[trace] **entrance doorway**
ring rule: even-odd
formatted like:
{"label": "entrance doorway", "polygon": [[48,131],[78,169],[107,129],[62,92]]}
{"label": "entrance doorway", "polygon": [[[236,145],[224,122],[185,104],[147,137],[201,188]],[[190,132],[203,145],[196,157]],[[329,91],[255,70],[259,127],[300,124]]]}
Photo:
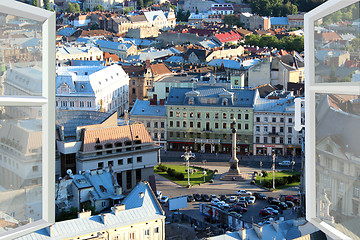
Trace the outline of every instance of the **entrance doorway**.
{"label": "entrance doorway", "polygon": [[205,144],[205,152],[207,153],[211,153],[211,144]]}

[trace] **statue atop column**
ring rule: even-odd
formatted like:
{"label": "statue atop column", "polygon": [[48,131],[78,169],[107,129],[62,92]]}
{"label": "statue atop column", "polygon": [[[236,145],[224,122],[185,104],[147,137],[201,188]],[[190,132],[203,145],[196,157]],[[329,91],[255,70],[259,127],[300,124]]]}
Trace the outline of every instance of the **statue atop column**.
{"label": "statue atop column", "polygon": [[240,174],[240,171],[238,167],[238,163],[239,161],[236,156],[237,147],[236,146],[236,131],[237,133],[236,126],[236,122],[234,117],[232,124],[231,123],[232,129],[232,156],[229,162],[230,166],[229,172],[236,173]]}

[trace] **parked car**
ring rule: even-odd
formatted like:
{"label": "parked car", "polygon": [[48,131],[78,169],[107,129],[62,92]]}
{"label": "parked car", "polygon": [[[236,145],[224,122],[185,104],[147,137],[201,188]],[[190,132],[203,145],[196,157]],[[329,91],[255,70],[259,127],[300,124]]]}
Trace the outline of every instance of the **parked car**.
{"label": "parked car", "polygon": [[291,162],[286,160],[281,162],[277,165],[282,166],[287,166],[287,167],[291,166]]}
{"label": "parked car", "polygon": [[261,200],[266,200],[266,196],[265,195],[261,193],[256,192],[252,194],[254,195],[253,196],[257,197],[255,198]]}
{"label": "parked car", "polygon": [[233,203],[237,201],[237,197],[235,196],[230,196],[229,201],[231,203]]}
{"label": "parked car", "polygon": [[217,198],[217,196],[213,194],[211,194],[210,197],[210,199]]}
{"label": "parked car", "polygon": [[248,209],[245,207],[241,206],[241,204],[234,204],[236,205],[232,205],[233,210],[234,209],[238,208],[242,210],[243,212],[247,212]]}
{"label": "parked car", "polygon": [[168,197],[166,196],[162,196],[160,200],[160,202],[164,204],[168,202]]}
{"label": "parked car", "polygon": [[237,195],[244,196],[250,196],[253,194],[251,192],[244,190],[238,190],[237,193]]}
{"label": "parked car", "polygon": [[248,202],[250,204],[254,204],[256,199],[254,196],[250,196]]}
{"label": "parked car", "polygon": [[242,206],[240,207],[246,208],[247,207],[247,203],[245,202],[238,202],[237,205]]}
{"label": "parked car", "polygon": [[219,202],[221,201],[217,198],[213,198],[211,201],[211,204],[216,205],[217,205],[218,201]]}
{"label": "parked car", "polygon": [[296,197],[291,201],[296,204],[300,204],[300,199]]}
{"label": "parked car", "polygon": [[190,202],[194,202],[195,200],[193,196],[191,195],[187,195],[187,201]]}
{"label": "parked car", "polygon": [[219,201],[217,204],[218,207],[221,208],[230,208],[229,204],[228,204],[223,201]]}
{"label": "parked car", "polygon": [[209,202],[210,202],[210,198],[208,194],[202,194],[201,196],[204,201]]}
{"label": "parked car", "polygon": [[280,201],[276,199],[272,199],[274,200],[271,200],[270,204],[279,206],[280,205]]}
{"label": "parked car", "polygon": [[160,200],[162,196],[162,192],[161,191],[157,191],[156,194],[158,200]]}
{"label": "parked car", "polygon": [[280,202],[279,207],[283,210],[287,209],[288,207],[288,205],[284,202]]}
{"label": "parked car", "polygon": [[237,213],[241,213],[241,214],[245,212],[243,209],[244,208],[238,207],[234,207],[236,208],[232,207],[228,210],[230,211],[237,212]]}
{"label": "parked car", "polygon": [[278,215],[279,213],[279,211],[274,209],[270,207],[265,208],[263,209],[266,210],[270,212],[274,215]]}
{"label": "parked car", "polygon": [[261,209],[263,210],[260,210],[259,215],[262,216],[266,216],[273,215],[271,212],[265,209]]}
{"label": "parked car", "polygon": [[222,194],[220,196],[219,194],[219,199],[226,202],[227,198],[226,199],[226,195]]}
{"label": "parked car", "polygon": [[265,208],[269,207],[274,209],[280,211],[280,207],[276,205],[270,205]]}
{"label": "parked car", "polygon": [[201,198],[200,194],[196,193],[194,194],[193,195],[194,199],[197,201],[201,201],[202,200],[202,196]]}
{"label": "parked car", "polygon": [[285,197],[285,201],[292,201],[294,198],[294,196],[292,195],[288,195]]}
{"label": "parked car", "polygon": [[295,206],[295,204],[291,201],[285,201],[286,205],[287,203],[288,208],[291,208]]}
{"label": "parked car", "polygon": [[247,201],[245,197],[239,197],[238,200],[238,202],[246,202],[247,204]]}
{"label": "parked car", "polygon": [[268,197],[267,200],[268,203],[271,203],[272,200],[277,198],[272,197]]}

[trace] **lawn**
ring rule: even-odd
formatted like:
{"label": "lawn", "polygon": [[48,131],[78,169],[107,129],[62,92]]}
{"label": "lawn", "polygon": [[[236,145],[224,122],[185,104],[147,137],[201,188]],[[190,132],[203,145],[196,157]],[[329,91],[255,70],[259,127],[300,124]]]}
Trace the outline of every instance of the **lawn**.
{"label": "lawn", "polygon": [[[162,164],[165,166],[169,168],[175,169],[177,172],[181,172],[184,173],[184,180],[178,180],[171,176],[170,176],[165,172],[160,171],[157,166],[154,168],[154,172],[161,176],[162,176],[181,185],[186,187],[187,185],[187,173],[185,170],[188,168],[184,165],[180,165]],[[201,168],[195,167],[189,167],[192,169],[197,169],[197,173],[190,174],[190,185],[196,185],[202,183],[204,183],[203,171]],[[215,173],[212,171],[207,171],[207,175],[205,177],[205,182],[209,182]]]}
{"label": "lawn", "polygon": [[[272,181],[273,177],[272,171],[268,171],[268,175],[264,178],[265,177],[261,177],[261,185],[260,182],[260,176],[257,176],[255,180],[256,182],[256,184],[264,186],[264,184],[266,181],[270,181],[272,185]],[[300,174],[299,172],[283,171],[279,172],[275,172],[275,179],[283,178],[284,177],[296,175]],[[295,182],[288,184],[277,187],[275,184],[276,189],[275,190],[283,189],[286,188],[299,185],[301,183],[299,182]]]}

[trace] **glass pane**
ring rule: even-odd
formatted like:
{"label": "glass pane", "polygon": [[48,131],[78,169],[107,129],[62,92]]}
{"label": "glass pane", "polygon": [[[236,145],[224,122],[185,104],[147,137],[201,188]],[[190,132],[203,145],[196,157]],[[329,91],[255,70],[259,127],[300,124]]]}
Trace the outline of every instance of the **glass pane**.
{"label": "glass pane", "polygon": [[0,82],[1,80],[0,95],[41,96],[42,88],[42,24],[39,22],[2,13],[0,9]]}
{"label": "glass pane", "polygon": [[353,239],[360,239],[359,219],[360,211],[360,149],[359,145],[360,139],[360,95],[316,94],[316,169],[317,217],[333,226]]}
{"label": "glass pane", "polygon": [[[42,126],[41,107],[0,107],[1,111],[0,116],[0,220],[0,229],[10,230],[17,227],[25,225],[33,221],[42,219]],[[25,108],[34,115],[31,117],[22,117]]]}
{"label": "glass pane", "polygon": [[360,46],[360,22],[359,15],[360,13],[359,2],[337,11],[315,22],[314,44],[315,48],[315,83],[346,82],[360,82],[359,58]]}

